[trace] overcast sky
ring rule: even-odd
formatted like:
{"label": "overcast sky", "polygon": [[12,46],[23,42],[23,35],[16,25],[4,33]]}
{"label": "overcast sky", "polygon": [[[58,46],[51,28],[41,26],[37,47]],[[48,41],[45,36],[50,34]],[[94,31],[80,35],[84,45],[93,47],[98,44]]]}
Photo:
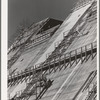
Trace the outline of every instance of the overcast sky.
{"label": "overcast sky", "polygon": [[8,0],[8,39],[9,43],[8,43],[10,46],[13,41],[14,40],[17,27],[22,21],[22,20],[26,20],[26,19],[30,20],[30,24],[34,23],[32,22],[37,22],[42,20],[48,17],[60,20],[64,20],[68,15],[73,7],[73,6],[77,0]]}

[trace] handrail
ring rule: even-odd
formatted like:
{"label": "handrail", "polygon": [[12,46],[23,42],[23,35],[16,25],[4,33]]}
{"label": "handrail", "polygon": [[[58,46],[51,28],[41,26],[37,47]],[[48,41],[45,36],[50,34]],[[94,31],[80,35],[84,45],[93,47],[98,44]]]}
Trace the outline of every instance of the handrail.
{"label": "handrail", "polygon": [[[16,53],[18,53],[22,50],[24,50],[24,46],[27,44],[23,44],[21,48],[20,46],[20,48],[15,54],[12,58],[16,55],[18,54]],[[46,22],[39,28],[41,29],[36,30],[36,35],[39,31],[40,33],[40,31],[42,28],[46,23]],[[27,42],[34,34],[30,36],[25,42],[27,43]],[[13,63],[9,66],[11,67],[14,63]],[[19,53],[19,55],[20,55],[20,54]],[[15,61],[16,61],[16,60],[15,59]]]}
{"label": "handrail", "polygon": [[[37,35],[33,40],[30,40],[29,44],[27,44],[25,45],[27,47],[27,45],[31,45],[34,46],[37,45],[37,43],[40,43],[41,41],[47,40],[47,38],[50,38],[56,30],[57,30],[60,25],[57,25],[55,28],[53,27],[54,28],[53,31],[50,31],[50,32],[49,31],[44,31],[45,33],[42,32],[41,34],[43,35],[39,35],[39,36]],[[42,33],[43,33],[43,34]]]}
{"label": "handrail", "polygon": [[[8,75],[8,83],[14,79],[16,79],[18,76],[20,80],[21,77],[19,76],[21,76],[25,77],[25,73],[26,75],[30,75],[28,73],[32,74],[33,71],[37,71],[36,72],[43,70],[41,71],[48,69],[50,68],[48,67],[52,68],[54,63],[56,63],[56,64],[60,62],[61,62],[62,65],[64,62],[69,62],[69,59],[73,60],[78,59],[82,56],[81,55],[83,56],[81,57],[86,56],[90,54],[91,54],[93,58],[93,53],[97,52],[96,51],[97,46],[96,48],[96,42],[92,42],[94,43],[91,43],[82,47],[79,48],[71,51],[67,53],[62,55],[63,56],[57,56],[56,59],[50,60],[52,61],[46,61],[48,62],[38,64],[32,67],[31,66],[31,70],[30,68],[24,71],[19,72],[18,74],[16,73],[15,73],[11,75],[12,76]],[[83,48],[85,48],[86,46],[87,50]],[[75,53],[76,51],[77,53],[78,54]],[[82,52],[81,50],[82,48]],[[60,61],[59,59],[60,57]]]}
{"label": "handrail", "polygon": [[[48,19],[46,21],[42,22],[42,26],[37,29],[36,29],[34,33],[36,32],[36,35],[39,31],[40,33],[40,31],[45,24],[47,23]],[[31,34],[29,38],[28,36],[28,39],[24,42],[27,42],[31,37],[32,36],[35,34]],[[14,48],[12,47],[9,51],[8,53]],[[22,45],[21,43],[20,45]],[[38,26],[39,26],[39,25],[38,24]],[[34,29],[35,29],[35,28],[34,27]],[[14,45],[14,47],[15,47],[15,46]]]}
{"label": "handrail", "polygon": [[[78,34],[77,32],[73,32],[73,34],[71,34],[70,31],[68,35],[64,37],[64,39],[60,43],[46,60],[48,60],[54,57],[56,54],[62,54],[66,49],[65,49],[66,46],[68,48],[68,46],[72,43],[75,38]],[[63,46],[64,48],[62,49]],[[76,35],[74,36],[74,35]],[[61,49],[62,49],[62,50]],[[60,50],[61,50],[61,51]],[[61,53],[60,53],[61,52]]]}
{"label": "handrail", "polygon": [[[48,58],[46,60],[50,59],[51,58],[57,54],[65,52],[66,48],[65,50],[65,45],[67,49],[70,45],[72,43],[79,33],[80,32],[74,31],[76,29],[73,29],[69,31],[67,35],[65,35],[64,33],[67,33],[65,32],[62,34],[64,34],[64,38],[62,41],[60,41],[59,45],[58,45]],[[84,25],[83,25],[78,29],[81,30]],[[76,28],[76,27],[75,26],[75,28]],[[67,44],[67,45],[66,46],[66,44]],[[62,49],[62,50],[61,51],[61,49]]]}
{"label": "handrail", "polygon": [[32,42],[34,43],[30,43],[26,45],[25,46],[24,51],[25,51],[31,48],[36,46],[45,42],[49,39],[50,39],[50,37],[46,37],[46,38],[39,41],[34,42],[36,41]]}

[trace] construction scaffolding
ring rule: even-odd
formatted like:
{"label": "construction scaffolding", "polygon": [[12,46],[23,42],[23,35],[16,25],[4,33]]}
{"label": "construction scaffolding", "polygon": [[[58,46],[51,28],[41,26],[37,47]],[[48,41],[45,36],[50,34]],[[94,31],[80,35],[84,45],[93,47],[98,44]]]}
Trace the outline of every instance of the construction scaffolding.
{"label": "construction scaffolding", "polygon": [[[32,36],[37,34],[39,31],[40,33],[40,31],[44,25],[45,25],[48,20],[45,20],[40,24],[41,23],[37,24],[39,23],[34,24],[29,28],[27,32],[23,32],[25,33],[22,35],[20,34],[17,38],[15,42],[14,44],[13,42],[13,44],[9,50],[8,54],[11,50],[12,50],[19,47],[24,44],[24,45],[29,41]],[[26,38],[24,41],[20,41],[24,38]],[[33,35],[33,33],[34,33],[34,34]]]}
{"label": "construction scaffolding", "polygon": [[[14,63],[15,63],[22,53],[23,52],[28,49],[32,47],[36,46],[43,42],[44,42],[51,37],[52,37],[53,33],[58,29],[60,25],[58,25],[56,26],[50,29],[52,29],[52,30],[48,32],[49,31],[45,32],[47,31],[41,32],[42,28],[41,28],[35,33],[38,34],[36,33],[40,32],[40,34],[36,35],[35,36],[33,40],[32,37],[33,35],[28,38],[26,42],[22,45],[21,43],[20,48],[13,56],[8,62],[8,68],[9,70]],[[17,45],[16,48],[18,48]],[[43,24],[42,27],[44,26]],[[32,39],[32,40],[31,41],[31,39]]]}
{"label": "construction scaffolding", "polygon": [[[97,84],[96,80],[97,76],[97,70],[91,68],[93,70],[86,72],[88,73],[82,73],[82,71],[88,70],[89,68],[85,69],[88,65],[88,63],[86,62],[94,60],[95,61],[94,59],[97,54],[97,43],[96,38],[91,39],[91,42],[90,41],[88,45],[87,43],[82,44],[84,42],[82,41],[81,41],[79,46],[78,47],[70,50],[69,45],[70,47],[73,42],[73,41],[77,40],[76,45],[74,46],[78,45],[78,39],[76,38],[85,39],[79,37],[87,36],[84,38],[88,38],[90,35],[89,31],[88,28],[83,29],[83,28],[88,22],[93,20],[96,19],[96,15],[97,11],[95,8],[89,7],[89,10],[86,11],[78,21],[80,22],[78,23],[77,21],[76,23],[73,27],[73,28],[62,33],[63,40],[59,41],[54,44],[55,43],[52,43],[55,47],[53,52],[49,53],[47,51],[46,59],[45,61],[35,65],[32,65],[33,61],[32,62],[26,69],[19,71],[18,72],[14,70],[8,76],[8,88],[12,88],[15,86],[19,85],[18,88],[22,85],[24,84],[26,87],[21,90],[19,88],[19,91],[14,90],[9,97],[9,100],[28,100],[31,96],[32,98],[32,100],[40,100],[47,91],[48,90],[49,90],[52,85],[54,86],[58,81],[59,78],[51,77],[48,76],[53,73],[55,73],[59,70],[66,69],[65,71],[68,71],[68,78],[66,72],[62,74],[66,74],[63,79],[69,79],[69,81],[65,82],[68,83],[72,81],[72,83],[75,77],[76,79],[76,81],[74,81],[75,84],[80,83],[74,88],[76,89],[74,94],[71,100],[78,100],[82,96],[86,97],[85,98],[84,100],[91,100],[93,97],[93,100],[96,100],[97,96]],[[39,27],[38,25],[34,26],[31,26],[30,30],[31,29],[34,27],[38,27],[40,29],[36,30],[35,31],[35,35],[33,34],[29,35],[27,40],[23,43],[23,46],[20,42],[21,47],[20,48],[13,56],[8,62],[8,68],[9,70],[14,63],[15,63],[22,53],[23,52],[30,48],[32,46],[34,47],[40,44],[50,38],[58,28],[61,25],[56,25],[53,31],[48,31],[45,29],[51,29],[49,25],[45,26],[45,27],[44,31],[42,28],[46,23],[45,21],[43,25],[43,22]],[[76,9],[75,7],[74,11],[90,3],[91,3],[92,0],[80,0],[77,4]],[[78,77],[82,79],[83,75],[85,76],[83,80],[77,82]],[[67,85],[70,87],[74,85],[72,84]],[[36,55],[36,56],[40,54],[41,53],[38,52]],[[79,66],[85,67],[82,69]],[[63,83],[60,84],[62,84],[61,88],[63,88]],[[16,48],[20,46],[18,45],[16,45]],[[61,86],[57,87],[55,88],[60,88],[60,87]],[[88,14],[85,16],[86,12]],[[24,63],[24,68],[26,67]],[[80,74],[78,74],[76,73],[80,72]],[[61,73],[58,77],[61,75],[63,76]],[[66,50],[69,48],[69,51]],[[92,42],[92,39],[93,40],[95,41]],[[87,30],[84,32],[82,31]],[[75,75],[76,75],[74,78],[73,77]],[[45,52],[42,52],[41,54],[43,53]],[[46,55],[44,54],[44,55],[42,57]],[[83,66],[87,65],[86,66],[86,67]],[[76,87],[80,86],[79,87],[79,88]],[[89,35],[86,34],[88,34],[89,32]],[[42,48],[41,51],[43,50]],[[90,65],[93,63],[89,64]],[[81,73],[83,74],[82,76]],[[52,83],[54,83],[55,81],[55,84]]]}
{"label": "construction scaffolding", "polygon": [[12,83],[13,85],[13,82],[18,82],[18,80],[21,80],[25,77],[29,76],[33,74],[33,72],[42,72],[46,70],[49,70],[49,73],[51,73],[51,69],[52,67],[55,72],[56,68],[59,68],[60,70],[60,66],[63,65],[63,66],[67,63],[69,63],[71,67],[72,63],[70,62],[75,61],[77,65],[79,59],[80,59],[82,63],[84,60],[84,56],[86,60],[88,59],[88,55],[91,55],[92,59],[93,59],[96,54],[97,50],[97,47],[96,42],[92,42],[94,43],[91,43],[82,47],[78,48],[75,50],[74,50],[62,55],[63,56],[58,56],[55,58],[54,58],[51,60],[44,63],[38,64],[24,71],[18,72],[8,76],[8,81],[9,85],[8,83],[9,87]]}
{"label": "construction scaffolding", "polygon": [[[24,80],[27,84],[25,89],[21,91],[18,91],[14,97],[9,99],[12,100],[27,100],[31,97],[29,96],[35,95],[35,100],[39,100],[52,84],[53,80],[49,79],[46,78],[46,74],[45,74],[48,69],[49,71],[49,75],[51,72],[53,68],[54,72],[58,69],[61,70],[63,66],[64,67],[68,67],[64,65],[66,65],[66,63],[68,63],[67,65],[70,65],[70,68],[73,64],[73,60],[76,64],[80,61],[80,59],[82,64],[83,62],[88,60],[88,57],[92,56],[91,57],[92,60],[96,55],[96,42],[94,42],[92,43],[87,45],[83,47],[81,47],[75,50],[71,51],[71,52],[61,56],[61,58],[57,59],[59,58],[52,60],[54,61],[47,62],[45,65],[41,66],[40,65],[42,64],[37,65],[34,67],[30,69],[28,69],[23,72],[19,73],[19,72],[15,75],[16,74],[12,74],[12,76],[9,76],[8,79],[8,86],[10,87],[16,84],[19,84],[20,81],[22,83]],[[90,73],[90,74],[83,85],[82,86],[76,95],[73,99],[73,100],[77,97],[81,90],[81,92],[82,92],[86,90],[92,82],[96,76],[97,72],[98,71],[94,71]],[[87,98],[92,96],[89,95]],[[86,99],[89,100],[91,99]],[[29,79],[29,83],[28,81]]]}
{"label": "construction scaffolding", "polygon": [[[38,76],[39,75],[38,77],[35,73],[32,77],[31,80],[29,80],[28,84],[26,80],[26,83],[27,85],[25,89],[20,91],[16,92],[15,96],[12,98],[9,99],[11,100],[27,100],[31,97],[29,96],[35,95],[36,99],[35,97],[35,100],[39,100],[47,90],[52,84],[53,80],[47,79],[45,75],[46,74],[40,74],[40,76],[38,72]],[[36,75],[35,77],[33,76]]]}

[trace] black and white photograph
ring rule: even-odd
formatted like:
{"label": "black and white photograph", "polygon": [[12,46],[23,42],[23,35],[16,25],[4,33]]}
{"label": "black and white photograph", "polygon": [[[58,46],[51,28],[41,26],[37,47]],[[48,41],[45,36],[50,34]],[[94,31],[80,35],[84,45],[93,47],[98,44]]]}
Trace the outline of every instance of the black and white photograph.
{"label": "black and white photograph", "polygon": [[99,72],[98,59],[98,15],[98,0],[8,0],[7,13],[8,18],[7,25],[7,49],[6,53],[7,57],[6,62],[6,74],[7,85],[6,89],[7,93],[7,100],[99,100],[98,89]]}

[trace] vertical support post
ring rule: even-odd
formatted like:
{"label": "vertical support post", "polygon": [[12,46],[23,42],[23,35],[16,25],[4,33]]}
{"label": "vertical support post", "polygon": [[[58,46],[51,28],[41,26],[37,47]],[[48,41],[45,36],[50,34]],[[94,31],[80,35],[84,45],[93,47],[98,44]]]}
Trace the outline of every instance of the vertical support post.
{"label": "vertical support post", "polygon": [[91,43],[91,56],[93,60],[93,43]]}
{"label": "vertical support post", "polygon": [[64,66],[66,66],[66,54],[64,54]]}
{"label": "vertical support post", "polygon": [[28,73],[29,71],[29,83],[31,79],[31,68],[30,66]]}
{"label": "vertical support post", "polygon": [[15,73],[13,73],[13,85],[15,81]]}
{"label": "vertical support post", "polygon": [[13,84],[15,81],[15,73],[13,73]]}
{"label": "vertical support post", "polygon": [[36,75],[36,64],[34,67],[34,75]]}
{"label": "vertical support post", "polygon": [[32,72],[32,76],[30,80],[32,80],[29,82],[32,82],[34,78],[34,68],[33,66],[31,70]]}
{"label": "vertical support post", "polygon": [[53,67],[55,73],[56,70],[55,69],[55,57],[54,59],[54,69]]}
{"label": "vertical support post", "polygon": [[35,83],[36,91],[36,100],[37,98],[37,82]]}
{"label": "vertical support post", "polygon": [[61,63],[60,65],[61,57],[59,55],[59,69],[60,71]]}
{"label": "vertical support post", "polygon": [[12,75],[12,83],[14,83],[14,72]]}
{"label": "vertical support post", "polygon": [[48,61],[49,67],[49,75],[50,73],[50,61]]}
{"label": "vertical support post", "polygon": [[22,75],[23,73],[21,69],[21,71],[21,83],[22,81]]}
{"label": "vertical support post", "polygon": [[35,75],[36,73],[36,68],[37,68],[35,64]]}
{"label": "vertical support post", "polygon": [[71,66],[71,52],[69,52],[69,58],[70,68]]}
{"label": "vertical support post", "polygon": [[32,74],[31,76],[32,70],[30,66],[30,82],[31,80]]}
{"label": "vertical support post", "polygon": [[10,80],[9,84],[10,82],[9,87],[11,85],[11,81],[12,77],[10,74]]}
{"label": "vertical support post", "polygon": [[[17,80],[15,79],[17,78],[15,78],[14,83],[15,86]],[[14,73],[14,78],[15,76],[16,77],[16,73]]]}
{"label": "vertical support post", "polygon": [[11,76],[11,86],[12,84],[12,79],[13,81],[12,77],[12,73]]}
{"label": "vertical support post", "polygon": [[26,70],[25,73],[25,82],[27,82]]}
{"label": "vertical support post", "polygon": [[17,82],[18,84],[18,80],[19,72],[17,72]]}
{"label": "vertical support post", "polygon": [[11,82],[11,87],[12,85],[14,80],[13,79],[13,73],[12,75]]}
{"label": "vertical support post", "polygon": [[41,73],[43,73],[43,64],[41,64]]}
{"label": "vertical support post", "polygon": [[77,48],[75,51],[75,56],[76,66],[78,62],[77,61]]}
{"label": "vertical support post", "polygon": [[86,62],[87,60],[87,46],[85,46],[85,50]]}
{"label": "vertical support post", "polygon": [[23,91],[22,89],[19,94],[20,98]]}
{"label": "vertical support post", "polygon": [[11,87],[12,85],[13,79],[13,75],[11,73]]}
{"label": "vertical support post", "polygon": [[32,71],[33,69],[32,73],[33,75],[32,76],[34,77],[34,73],[35,75],[34,70],[34,66],[33,68]]}
{"label": "vertical support post", "polygon": [[[16,81],[15,82],[17,82],[17,72],[15,72]],[[17,83],[15,83],[15,84],[16,84]]]}
{"label": "vertical support post", "polygon": [[81,63],[83,63],[82,54],[83,50],[82,52],[82,46],[81,49]]}

